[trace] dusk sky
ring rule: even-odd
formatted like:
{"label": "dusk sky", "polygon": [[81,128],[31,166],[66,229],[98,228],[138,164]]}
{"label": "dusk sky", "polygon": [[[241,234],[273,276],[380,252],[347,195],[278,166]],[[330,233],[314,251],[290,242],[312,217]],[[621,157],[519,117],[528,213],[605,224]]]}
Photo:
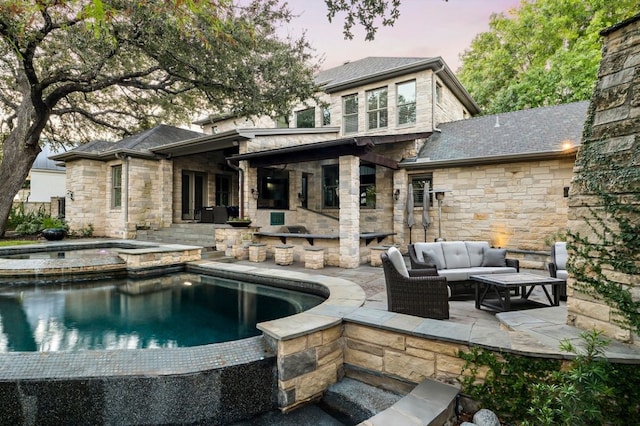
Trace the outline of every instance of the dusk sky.
{"label": "dusk sky", "polygon": [[323,0],[287,0],[291,10],[299,16],[293,19],[287,30],[294,36],[298,36],[305,30],[309,40],[319,56],[325,56],[321,69],[328,69],[348,61],[352,61],[372,56],[425,57],[441,56],[452,70],[456,71],[460,65],[459,55],[466,49],[477,34],[488,30],[489,17],[493,13],[507,12],[520,4],[520,0],[434,0],[402,0],[399,19],[393,27],[379,27],[375,40],[371,42],[364,41],[364,31],[358,28],[354,31],[354,40],[345,40],[342,33],[343,16],[338,15],[332,24],[326,18],[326,6]]}

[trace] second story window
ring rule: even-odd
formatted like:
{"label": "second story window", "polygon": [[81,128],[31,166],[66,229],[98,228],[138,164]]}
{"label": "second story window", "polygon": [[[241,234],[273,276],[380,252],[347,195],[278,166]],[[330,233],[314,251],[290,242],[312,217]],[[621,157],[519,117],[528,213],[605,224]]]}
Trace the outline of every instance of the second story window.
{"label": "second story window", "polygon": [[367,125],[368,129],[375,129],[387,127],[388,123],[387,98],[387,87],[366,92],[367,106]]}
{"label": "second story window", "polygon": [[288,128],[289,126],[289,120],[287,116],[282,115],[280,116],[275,117],[274,121],[275,121],[276,128]]}
{"label": "second story window", "polygon": [[414,124],[416,121],[416,83],[414,80],[409,82],[401,83],[397,85],[397,105],[398,125]]}
{"label": "second story window", "polygon": [[442,86],[440,83],[436,83],[435,94],[437,103],[440,104],[442,103]]}
{"label": "second story window", "polygon": [[326,107],[322,109],[322,125],[325,126],[329,126],[331,123],[331,115],[330,111],[328,107]]}
{"label": "second story window", "polygon": [[354,133],[358,131],[358,94],[346,96],[343,99],[343,119],[344,133]]}
{"label": "second story window", "polygon": [[118,165],[111,168],[111,176],[112,180],[111,189],[111,207],[115,209],[121,208],[122,202],[122,165]]}
{"label": "second story window", "polygon": [[296,128],[315,128],[315,108],[309,108],[304,110],[296,112]]}

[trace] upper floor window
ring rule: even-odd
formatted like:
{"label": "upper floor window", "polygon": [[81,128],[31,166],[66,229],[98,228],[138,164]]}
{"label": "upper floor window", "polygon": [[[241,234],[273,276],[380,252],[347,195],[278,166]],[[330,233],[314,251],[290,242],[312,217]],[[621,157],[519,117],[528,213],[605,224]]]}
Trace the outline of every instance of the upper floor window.
{"label": "upper floor window", "polygon": [[122,165],[117,165],[111,167],[111,208],[120,208],[122,204]]}
{"label": "upper floor window", "polygon": [[367,106],[367,125],[368,129],[375,129],[387,127],[388,123],[387,98],[388,100],[387,91],[387,87],[366,92]]}
{"label": "upper floor window", "polygon": [[296,112],[296,128],[315,128],[315,108],[309,108],[304,110]]}
{"label": "upper floor window", "polygon": [[357,93],[352,95],[348,95],[343,98],[343,113],[344,133],[353,133],[358,131],[358,97]]}
{"label": "upper floor window", "polygon": [[437,82],[436,85],[435,93],[436,97],[436,102],[439,104],[443,103],[442,102],[442,89],[443,89],[441,84]]}
{"label": "upper floor window", "polygon": [[276,128],[288,128],[289,126],[289,120],[288,116],[282,115],[281,116],[277,116],[274,120],[275,120]]}
{"label": "upper floor window", "polygon": [[407,82],[398,84],[396,88],[397,92],[397,106],[398,124],[400,125],[416,123],[416,82],[414,81]]}
{"label": "upper floor window", "polygon": [[329,126],[331,123],[331,115],[330,111],[328,107],[326,107],[322,109],[322,125],[325,126]]}

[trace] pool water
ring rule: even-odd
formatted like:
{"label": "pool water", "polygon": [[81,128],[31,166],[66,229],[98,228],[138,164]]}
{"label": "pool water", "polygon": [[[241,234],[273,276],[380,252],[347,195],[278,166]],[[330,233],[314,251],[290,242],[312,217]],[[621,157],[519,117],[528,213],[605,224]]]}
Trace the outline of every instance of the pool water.
{"label": "pool water", "polygon": [[9,288],[0,288],[0,352],[25,351],[64,351],[187,347],[235,340],[258,335],[257,323],[291,315],[311,308],[321,303],[324,299],[315,295],[267,286],[190,273],[177,273],[152,278],[112,280],[102,282]]}

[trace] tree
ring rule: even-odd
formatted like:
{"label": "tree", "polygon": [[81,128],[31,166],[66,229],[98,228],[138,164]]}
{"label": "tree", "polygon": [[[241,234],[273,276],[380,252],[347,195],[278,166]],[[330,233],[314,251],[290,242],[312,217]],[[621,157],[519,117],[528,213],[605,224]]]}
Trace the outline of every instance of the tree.
{"label": "tree", "polygon": [[457,74],[463,84],[486,113],[495,113],[586,100],[591,97],[601,56],[601,46],[600,31],[635,14],[640,8],[640,0],[619,0],[615,2],[603,0],[523,0],[519,8],[509,12],[509,16],[495,14],[490,17],[490,31],[476,35],[469,48],[461,55],[462,65]]}
{"label": "tree", "polygon": [[308,99],[314,91],[310,49],[304,38],[280,40],[275,34],[276,25],[290,19],[291,14],[275,0],[252,1],[240,8],[230,0],[210,2],[99,0],[4,0],[0,5],[0,132],[3,141],[0,174],[3,189],[0,193],[0,235],[4,234],[13,198],[22,185],[40,149],[42,139],[52,143],[76,143],[98,138],[123,137],[159,123],[184,123],[194,118],[195,112],[216,109],[242,116],[277,115],[289,111],[291,105],[300,99]]}

